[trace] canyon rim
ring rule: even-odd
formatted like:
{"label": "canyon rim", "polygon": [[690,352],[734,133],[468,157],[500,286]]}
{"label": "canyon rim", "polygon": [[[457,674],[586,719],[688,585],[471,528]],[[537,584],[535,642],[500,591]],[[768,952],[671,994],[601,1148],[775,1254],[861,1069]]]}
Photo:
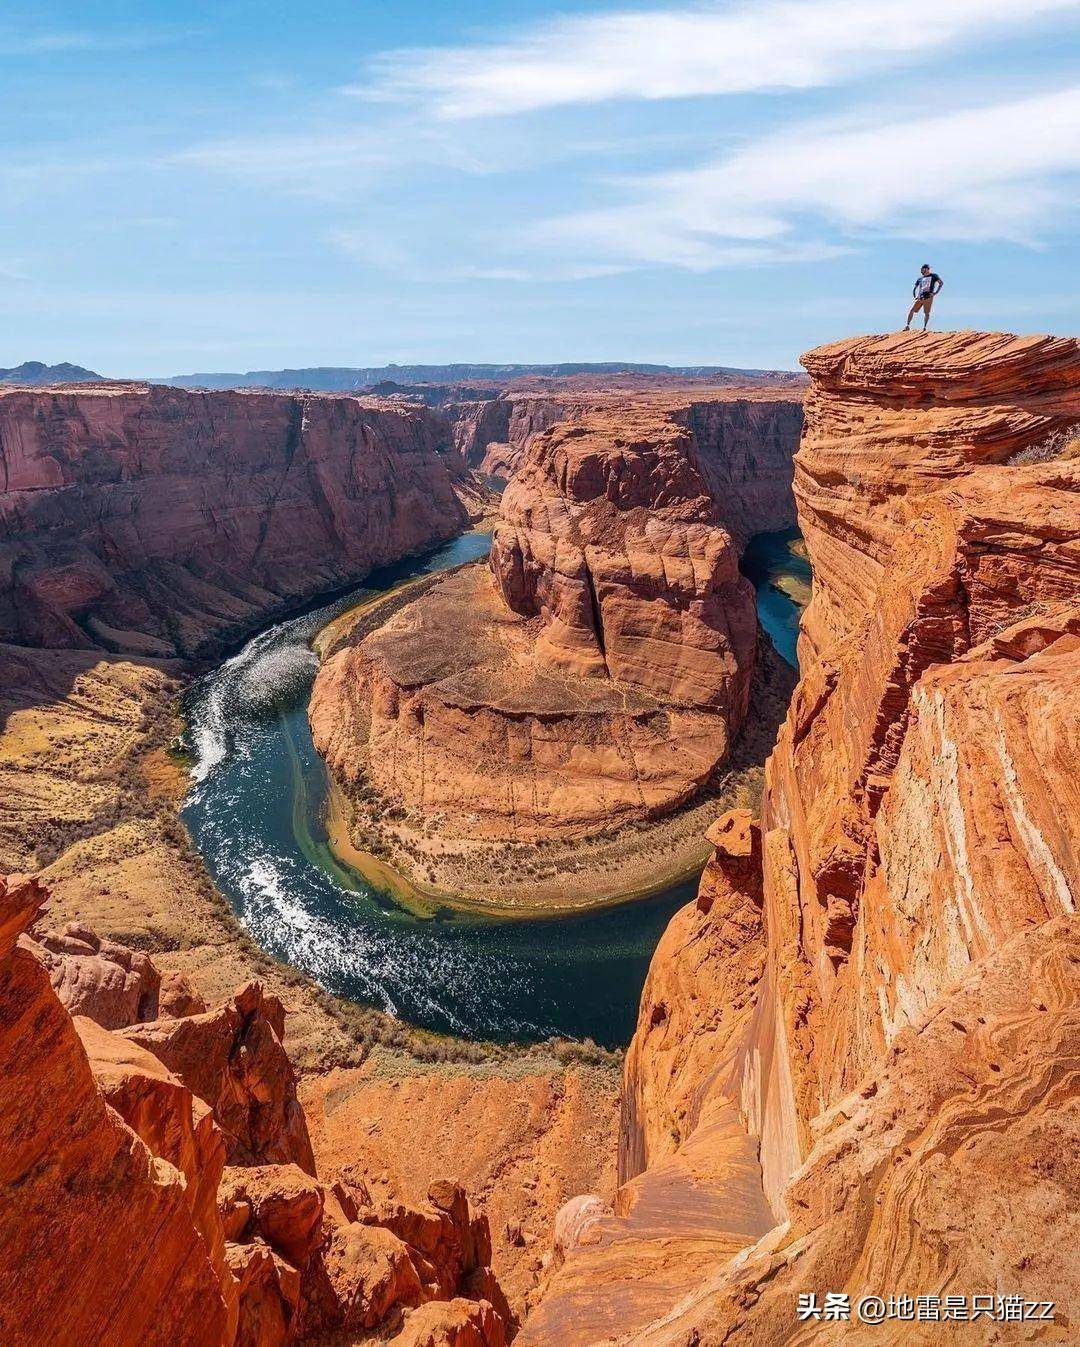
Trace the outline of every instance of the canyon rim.
{"label": "canyon rim", "polygon": [[[851,339],[806,354],[809,388],[555,385],[475,399],[181,391],[112,384],[2,391],[4,684],[0,1015],[0,1325],[5,1343],[251,1345],[388,1342],[432,1346],[833,1342],[836,1324],[794,1315],[800,1293],[1014,1296],[1055,1306],[1054,1323],[970,1321],[971,1342],[1068,1340],[1077,1323],[1077,860],[1080,638],[1080,346],[1074,339],[969,332]],[[315,738],[347,793],[357,761],[436,834],[470,805],[477,845],[587,844],[599,820],[641,826],[685,807],[752,715],[754,671],[774,669],[773,699],[788,697],[737,561],[751,535],[792,524],[795,510],[814,577],[799,636],[799,677],[759,788],[711,807],[701,886],[659,939],[624,1062],[584,1043],[483,1044],[420,1032],[377,1009],[352,1006],[259,951],[215,888],[177,817],[188,770],[173,750],[179,691],[193,673],[312,596],[345,589],[496,514],[491,558],[347,603],[325,628],[311,707]],[[846,1328],[850,1341],[939,1341],[911,1322]],[[518,444],[476,433],[521,425]],[[507,808],[528,773],[529,803]]]}
{"label": "canyon rim", "polygon": [[641,0],[315,0],[304,5],[38,0],[0,15],[0,657],[0,1347],[1066,1347],[1080,1336],[1080,295],[1076,285],[1080,171],[1080,0]]}

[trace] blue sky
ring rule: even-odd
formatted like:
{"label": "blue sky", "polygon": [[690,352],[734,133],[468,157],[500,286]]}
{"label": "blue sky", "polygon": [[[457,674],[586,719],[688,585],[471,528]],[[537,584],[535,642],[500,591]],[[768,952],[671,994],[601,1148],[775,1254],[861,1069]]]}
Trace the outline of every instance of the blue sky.
{"label": "blue sky", "polygon": [[108,374],[159,375],[205,370],[420,361],[643,360],[793,367],[801,350],[819,342],[900,325],[918,263],[928,259],[947,281],[935,318],[940,326],[1068,333],[1080,330],[1076,192],[1080,166],[1079,0],[767,0],[687,4],[454,0],[454,4],[352,2],[9,3],[0,12],[0,362],[76,360]]}

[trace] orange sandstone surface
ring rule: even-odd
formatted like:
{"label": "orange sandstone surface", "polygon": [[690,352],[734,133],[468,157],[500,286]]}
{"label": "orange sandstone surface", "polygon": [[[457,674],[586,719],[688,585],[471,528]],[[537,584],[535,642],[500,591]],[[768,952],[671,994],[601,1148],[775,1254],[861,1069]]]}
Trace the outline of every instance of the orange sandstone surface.
{"label": "orange sandstone surface", "polygon": [[[790,464],[802,416],[797,395],[716,393],[700,400],[655,393],[574,406],[555,426],[530,436],[503,497],[488,567],[473,566],[443,579],[369,635],[329,656],[317,678],[309,711],[315,743],[352,803],[409,812],[417,833],[505,844],[582,838],[674,812],[712,784],[747,713],[758,642],[753,586],[738,572],[741,547],[752,533],[792,522]],[[437,850],[428,845],[423,861],[437,862]]]}
{"label": "orange sandstone surface", "polygon": [[[65,975],[63,960],[85,958],[84,950],[51,948],[42,962],[38,943],[26,934],[47,895],[36,881],[0,883],[0,1182],[4,1196],[0,1236],[0,1339],[14,1347],[53,1343],[71,1347],[142,1347],[155,1343],[213,1347],[283,1347],[289,1343],[388,1341],[503,1347],[515,1321],[491,1265],[490,1229],[457,1183],[435,1178],[413,1203],[369,1191],[358,1171],[318,1176],[293,1075],[282,1045],[285,1015],[280,1002],[253,983],[215,1010],[106,1029],[90,1018],[71,1015],[52,986],[69,995],[77,979]],[[440,1301],[415,1321],[411,1312]],[[85,928],[71,944],[89,945]]]}
{"label": "orange sandstone surface", "polygon": [[1080,931],[1075,910],[1080,887],[1080,344],[1073,340],[961,333],[853,339],[804,356],[812,380],[795,477],[799,516],[816,577],[800,640],[801,681],[768,768],[760,820],[743,811],[719,820],[698,900],[675,917],[654,957],[625,1071],[619,1190],[613,1204],[581,1197],[558,1218],[552,1270],[517,1341],[533,1345],[903,1342],[940,1342],[941,1325],[896,1321],[879,1327],[796,1320],[797,1294],[1009,1295],[1056,1303],[1056,1324],[975,1322],[962,1326],[970,1342],[1072,1340],[1080,1313],[1080,1271],[1075,1252],[1080,1143]]}
{"label": "orange sandstone surface", "polygon": [[[1075,1231],[1080,1174],[1078,823],[1080,819],[1080,344],[1070,340],[962,333],[858,339],[815,351],[794,489],[816,579],[799,646],[802,676],[768,769],[761,811],[730,810],[708,830],[714,851],[696,900],[674,918],[654,956],[625,1070],[617,1148],[611,1080],[592,1066],[407,1061],[409,1044],[363,1051],[314,988],[257,959],[215,901],[170,812],[177,788],[165,755],[176,666],[77,647],[121,593],[152,595],[158,562],[121,567],[88,599],[84,552],[71,572],[44,544],[48,511],[67,506],[49,486],[16,508],[44,511],[12,557],[11,589],[49,571],[17,639],[69,648],[2,647],[0,853],[10,870],[43,870],[52,898],[32,879],[0,883],[0,1337],[4,1343],[242,1345],[395,1342],[402,1347],[501,1347],[523,1317],[517,1343],[576,1346],[940,1342],[941,1325],[797,1322],[796,1294],[1012,1295],[1056,1303],[1056,1321],[961,1325],[971,1343],[1072,1340],[1080,1313]],[[530,439],[504,511],[486,603],[520,679],[607,686],[615,659],[631,716],[641,697],[726,724],[743,678],[729,623],[711,643],[707,606],[743,536],[777,524],[768,462],[728,473],[700,453],[704,411],[638,406],[617,435],[591,411]],[[152,604],[124,632],[195,643],[226,630],[237,613],[192,606],[193,626],[164,625]],[[732,400],[740,416],[767,416],[753,399]],[[215,537],[225,518],[202,511]]]}

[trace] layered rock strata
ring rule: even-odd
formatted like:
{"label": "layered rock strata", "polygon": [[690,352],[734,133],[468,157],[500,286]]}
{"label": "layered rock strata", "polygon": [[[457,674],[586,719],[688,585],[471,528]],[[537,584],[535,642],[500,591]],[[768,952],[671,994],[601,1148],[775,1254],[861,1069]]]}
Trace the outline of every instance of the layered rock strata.
{"label": "layered rock strata", "polygon": [[572,399],[564,400],[554,393],[514,394],[506,393],[487,398],[454,402],[444,406],[444,412],[452,422],[454,443],[467,465],[487,477],[507,481],[512,475],[521,457],[535,437],[569,415]]}
{"label": "layered rock strata", "polygon": [[0,640],[39,646],[112,650],[167,657],[203,653],[298,599],[358,580],[373,568],[443,542],[461,530],[467,518],[451,480],[465,473],[442,418],[426,409],[367,398],[227,392],[195,393],[155,386],[101,385],[68,390],[0,390]]}
{"label": "layered rock strata", "polygon": [[[565,1344],[615,1341],[602,1319],[621,1316],[619,1340],[646,1344],[832,1342],[835,1324],[795,1319],[796,1294],[911,1295],[982,1294],[1056,1303],[1056,1329],[1017,1324],[1018,1341],[1075,1331],[1080,1295],[1071,1229],[1076,1213],[1080,1021],[1076,957],[1080,740],[1080,343],[961,332],[924,338],[865,338],[810,352],[806,428],[796,464],[796,494],[816,580],[800,643],[801,682],[769,765],[760,821],[729,815],[711,835],[717,850],[696,903],[676,916],[654,958],[626,1071],[620,1190],[613,1215],[595,1211],[576,1231],[520,1341]],[[734,1170],[721,1122],[739,1120],[770,1229],[742,1227],[744,1249],[732,1259],[719,1247],[678,1286],[670,1220],[653,1219],[643,1252],[622,1258],[619,1246],[641,1231],[641,1196],[665,1181],[720,1241],[746,1200],[747,1169]],[[851,1322],[846,1341],[938,1341],[936,1325],[905,1322],[874,1329]],[[1006,1341],[1001,1323],[987,1317],[969,1327],[972,1342]]]}
{"label": "layered rock strata", "polygon": [[626,402],[580,411],[532,439],[503,498],[488,568],[472,567],[444,579],[357,644],[333,655],[318,674],[309,712],[315,741],[336,779],[356,804],[373,797],[392,809],[414,811],[418,831],[434,816],[441,834],[505,843],[582,837],[677,810],[711,783],[746,715],[758,638],[753,588],[738,570],[740,545],[751,533],[790,522],[790,459],[800,418],[799,402],[735,399],[672,404],[671,398]]}
{"label": "layered rock strata", "polygon": [[220,1272],[195,1222],[184,1176],[171,1160],[155,1154],[109,1105],[95,1081],[73,1021],[52,990],[48,974],[29,949],[18,947],[18,938],[36,917],[44,896],[35,884],[13,885],[0,881],[0,1180],[5,1218],[0,1222],[0,1339],[17,1347],[46,1342],[81,1344],[220,1344],[229,1341],[230,1311]]}
{"label": "layered rock strata", "polygon": [[[174,714],[178,680],[147,663],[88,651],[0,647],[0,871],[40,871],[50,890],[50,910],[38,949],[58,995],[76,1015],[89,1015],[111,1026],[198,1013],[233,1002],[235,988],[255,981],[288,1006],[285,1047],[297,1075],[317,1170],[329,1174],[344,1166],[365,1177],[380,1200],[401,1196],[414,1205],[425,1202],[430,1182],[453,1173],[492,1216],[493,1260],[516,1308],[534,1284],[555,1211],[575,1191],[613,1191],[618,1120],[618,1076],[613,1064],[583,1068],[539,1049],[520,1055],[490,1053],[476,1045],[433,1041],[376,1010],[341,1003],[327,996],[310,980],[260,954],[209,882],[174,814],[188,777],[165,751],[180,727]],[[243,1273],[256,1288],[275,1266],[258,1250]],[[431,1071],[425,1058],[437,1054],[442,1061]],[[473,1064],[478,1051],[486,1058],[482,1072]]]}
{"label": "layered rock strata", "polygon": [[737,531],[752,494],[768,514],[755,518],[756,530],[785,527],[793,521],[790,493],[792,447],[798,436],[802,390],[796,378],[784,385],[762,379],[757,388],[732,386],[721,391],[704,381],[623,378],[600,383],[586,380],[535,381],[539,386],[523,386],[484,396],[454,397],[439,404],[452,424],[454,444],[466,464],[485,475],[508,481],[537,436],[561,422],[577,422],[599,415],[617,417],[627,408],[675,410],[693,426],[701,457],[713,465],[715,484],[722,483],[736,493],[727,497],[733,526]]}

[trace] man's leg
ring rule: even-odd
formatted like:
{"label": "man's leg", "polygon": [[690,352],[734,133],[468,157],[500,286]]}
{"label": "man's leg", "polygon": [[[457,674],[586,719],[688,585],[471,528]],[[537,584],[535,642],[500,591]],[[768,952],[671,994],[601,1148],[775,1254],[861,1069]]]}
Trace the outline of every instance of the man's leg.
{"label": "man's leg", "polygon": [[919,307],[920,301],[916,300],[911,307],[908,314],[904,330],[910,330],[910,327],[912,319]]}
{"label": "man's leg", "polygon": [[933,299],[930,295],[923,300],[924,323],[923,330],[927,329],[929,324]]}

